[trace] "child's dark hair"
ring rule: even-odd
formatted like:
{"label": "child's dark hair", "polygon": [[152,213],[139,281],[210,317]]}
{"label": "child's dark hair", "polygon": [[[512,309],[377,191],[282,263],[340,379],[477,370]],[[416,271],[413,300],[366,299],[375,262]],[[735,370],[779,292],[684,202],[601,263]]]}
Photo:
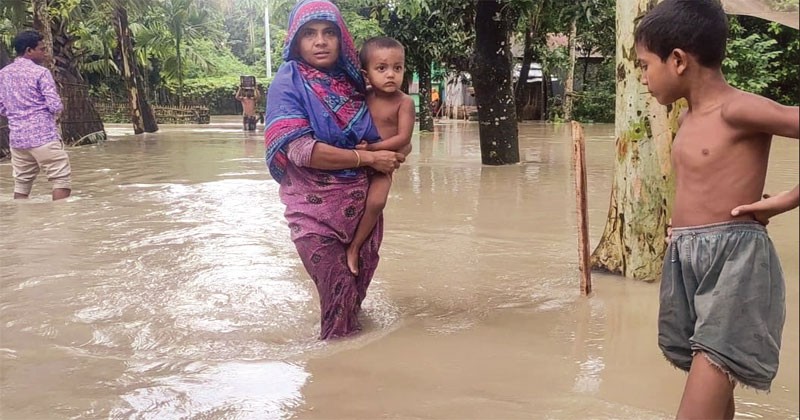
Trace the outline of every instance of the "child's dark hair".
{"label": "child's dark hair", "polygon": [[40,41],[44,39],[43,35],[37,31],[33,30],[27,30],[17,34],[14,39],[12,43],[18,56],[24,55],[28,48],[35,49]]}
{"label": "child's dark hair", "polygon": [[720,67],[725,56],[726,45],[729,27],[727,17],[719,0],[664,0],[647,13],[638,25],[635,31],[635,42],[642,45],[665,61],[674,49],[681,49],[695,56],[701,65],[708,67]]}
{"label": "child's dark hair", "polygon": [[400,49],[405,53],[403,45],[395,39],[390,37],[381,36],[370,38],[363,43],[359,53],[359,59],[362,68],[366,68],[368,63],[369,53],[374,49]]}

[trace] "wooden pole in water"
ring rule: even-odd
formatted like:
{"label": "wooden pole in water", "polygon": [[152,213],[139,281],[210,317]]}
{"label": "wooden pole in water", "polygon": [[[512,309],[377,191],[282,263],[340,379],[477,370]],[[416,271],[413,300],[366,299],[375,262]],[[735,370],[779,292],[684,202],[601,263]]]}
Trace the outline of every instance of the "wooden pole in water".
{"label": "wooden pole in water", "polygon": [[588,296],[592,290],[589,244],[588,229],[587,198],[586,188],[587,182],[585,156],[585,140],[583,128],[579,122],[571,121],[573,145],[573,161],[575,172],[576,202],[577,206],[578,248],[581,295]]}

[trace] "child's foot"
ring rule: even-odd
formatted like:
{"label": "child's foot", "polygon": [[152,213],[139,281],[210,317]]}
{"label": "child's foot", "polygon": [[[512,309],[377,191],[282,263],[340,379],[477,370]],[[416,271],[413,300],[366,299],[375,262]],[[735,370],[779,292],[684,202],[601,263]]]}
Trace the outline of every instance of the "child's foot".
{"label": "child's foot", "polygon": [[358,247],[351,245],[346,252],[347,265],[351,273],[356,276],[358,275],[359,251]]}

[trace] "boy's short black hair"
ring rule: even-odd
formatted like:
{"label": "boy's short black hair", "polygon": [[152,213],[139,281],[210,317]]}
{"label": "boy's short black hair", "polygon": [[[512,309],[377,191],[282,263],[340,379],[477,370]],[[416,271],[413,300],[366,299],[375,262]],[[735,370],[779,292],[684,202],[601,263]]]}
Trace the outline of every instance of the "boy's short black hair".
{"label": "boy's short black hair", "polygon": [[405,50],[402,44],[394,38],[382,36],[370,38],[363,43],[359,53],[359,59],[362,68],[366,69],[368,62],[369,53],[374,49],[401,49],[405,54]]}
{"label": "boy's short black hair", "polygon": [[40,41],[44,39],[43,35],[37,31],[33,30],[28,30],[18,33],[14,38],[12,43],[18,56],[24,55],[28,48],[35,49]]}
{"label": "boy's short black hair", "polygon": [[638,25],[635,31],[635,43],[642,45],[665,61],[674,49],[681,49],[695,56],[701,65],[708,67],[720,67],[725,56],[728,33],[728,20],[719,0],[664,0],[647,13]]}

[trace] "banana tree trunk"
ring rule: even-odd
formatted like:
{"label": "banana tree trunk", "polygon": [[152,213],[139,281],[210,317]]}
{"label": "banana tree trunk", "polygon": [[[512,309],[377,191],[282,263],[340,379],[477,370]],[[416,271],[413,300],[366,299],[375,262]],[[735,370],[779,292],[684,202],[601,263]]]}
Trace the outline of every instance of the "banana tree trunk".
{"label": "banana tree trunk", "polygon": [[618,0],[616,7],[617,36],[616,55],[617,94],[616,99],[616,158],[609,210],[603,235],[591,258],[593,267],[639,280],[653,281],[659,278],[666,246],[664,239],[671,212],[670,204],[674,193],[674,182],[670,158],[673,135],[677,128],[678,107],[666,107],[659,105],[639,82],[637,70],[634,64],[636,59],[634,48],[634,22],[657,3],[650,0]]}
{"label": "banana tree trunk", "polygon": [[509,30],[507,1],[499,0],[477,1],[475,25],[476,38],[475,59],[472,72],[478,113],[482,163],[489,165],[505,165],[519,162],[518,130],[512,89],[511,70],[511,61],[508,37]]}
{"label": "banana tree trunk", "polygon": [[138,66],[135,60],[128,21],[128,15],[125,7],[117,6],[114,10],[114,23],[122,65],[122,74],[125,81],[131,113],[131,118],[135,135],[144,132],[156,132],[158,128],[153,112],[144,94],[142,79]]}

